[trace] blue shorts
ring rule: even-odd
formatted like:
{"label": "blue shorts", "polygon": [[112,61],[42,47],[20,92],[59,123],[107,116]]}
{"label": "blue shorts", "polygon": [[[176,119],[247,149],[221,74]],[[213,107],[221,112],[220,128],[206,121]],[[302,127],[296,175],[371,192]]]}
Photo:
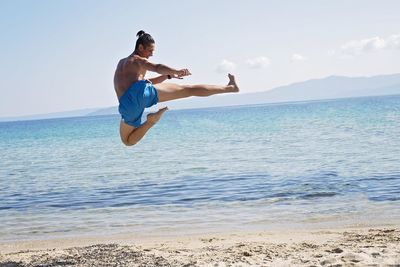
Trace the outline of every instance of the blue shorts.
{"label": "blue shorts", "polygon": [[145,108],[150,107],[158,103],[158,95],[156,89],[150,81],[146,80],[140,80],[131,85],[119,99],[119,112],[122,117],[122,119],[125,123],[134,127],[139,127],[141,124],[141,118],[143,114]]}

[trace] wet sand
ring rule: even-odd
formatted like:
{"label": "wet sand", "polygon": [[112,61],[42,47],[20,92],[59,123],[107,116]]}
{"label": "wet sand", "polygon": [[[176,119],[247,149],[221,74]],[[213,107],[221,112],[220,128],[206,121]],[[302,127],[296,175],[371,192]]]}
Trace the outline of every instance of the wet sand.
{"label": "wet sand", "polygon": [[178,236],[153,236],[126,234],[120,235],[43,240],[0,243],[0,266],[141,266],[276,266],[400,266],[400,227],[396,226],[370,228],[350,228],[322,230],[299,230],[255,232],[239,232]]}

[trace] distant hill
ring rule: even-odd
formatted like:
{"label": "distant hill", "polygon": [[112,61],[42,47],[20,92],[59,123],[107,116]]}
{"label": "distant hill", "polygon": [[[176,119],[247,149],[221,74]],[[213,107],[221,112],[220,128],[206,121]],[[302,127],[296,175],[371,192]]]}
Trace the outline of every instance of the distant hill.
{"label": "distant hill", "polygon": [[87,116],[96,116],[105,115],[118,114],[118,107],[116,106],[112,106],[114,107],[111,107],[99,109],[93,112],[88,113]]}
{"label": "distant hill", "polygon": [[35,120],[53,118],[58,118],[77,117],[86,116],[91,113],[96,111],[100,109],[96,108],[92,108],[90,109],[83,109],[71,111],[60,112],[44,114],[31,115],[14,117],[4,117],[0,118],[0,121],[8,121],[27,120]]}
{"label": "distant hill", "polygon": [[[176,109],[199,108],[238,105],[299,101],[342,98],[367,96],[390,95],[400,94],[400,74],[392,74],[390,75],[383,75],[368,77],[357,77],[331,76],[320,79],[315,79],[278,87],[268,91],[255,93],[218,95],[205,98],[190,98],[172,101],[165,104],[171,109]],[[87,116],[118,114],[118,107],[107,107],[109,108],[91,109],[31,116],[8,118],[0,118],[0,121],[13,120],[53,118],[60,117]]]}
{"label": "distant hill", "polygon": [[172,101],[168,103],[168,107],[177,109],[221,106],[251,104],[256,104],[284,102],[329,99],[368,96],[387,95],[400,94],[400,74],[394,74],[392,75],[384,75],[369,77],[355,77],[331,76],[321,79],[315,79],[278,87],[268,91],[255,93],[241,94],[219,95],[208,98],[194,98]]}

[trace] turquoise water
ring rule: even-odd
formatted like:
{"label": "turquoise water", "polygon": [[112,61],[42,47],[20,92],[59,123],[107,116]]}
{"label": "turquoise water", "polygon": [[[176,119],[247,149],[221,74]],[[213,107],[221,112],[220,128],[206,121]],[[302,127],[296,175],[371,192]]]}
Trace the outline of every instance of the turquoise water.
{"label": "turquoise water", "polygon": [[321,225],[384,223],[400,222],[400,96],[386,96],[322,101],[186,110],[168,111],[162,119],[139,144],[133,147],[124,147],[119,138],[119,116],[87,117],[0,123],[0,240],[26,239],[85,234],[130,232],[159,233],[227,230],[268,229],[274,227]]}

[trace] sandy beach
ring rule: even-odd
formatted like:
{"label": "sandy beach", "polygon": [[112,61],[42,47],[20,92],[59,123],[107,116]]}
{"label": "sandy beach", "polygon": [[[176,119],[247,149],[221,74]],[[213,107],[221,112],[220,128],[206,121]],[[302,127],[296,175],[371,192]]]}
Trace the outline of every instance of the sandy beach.
{"label": "sandy beach", "polygon": [[219,266],[400,266],[400,228],[396,226],[368,228],[345,228],[341,229],[273,231],[265,232],[245,232],[217,233],[183,236],[152,236],[125,234],[106,236],[11,242],[0,244],[0,266],[111,266]]}

